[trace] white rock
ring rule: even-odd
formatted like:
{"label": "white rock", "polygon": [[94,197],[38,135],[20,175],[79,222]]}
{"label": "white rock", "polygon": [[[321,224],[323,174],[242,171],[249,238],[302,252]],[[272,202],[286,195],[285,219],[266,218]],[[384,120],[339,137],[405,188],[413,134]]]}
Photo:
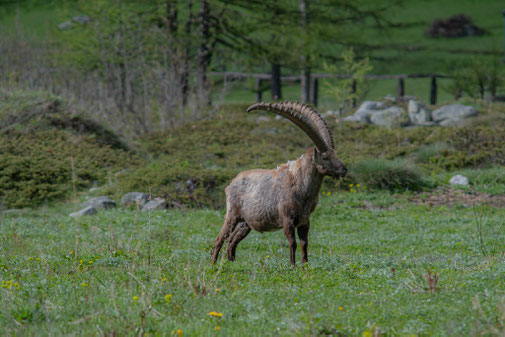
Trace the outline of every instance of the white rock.
{"label": "white rock", "polygon": [[477,109],[472,106],[468,106],[460,104],[451,104],[440,107],[432,112],[432,119],[435,121],[440,121],[449,119],[452,120],[457,120],[477,115],[478,113]]}
{"label": "white rock", "polygon": [[155,210],[162,210],[166,209],[168,205],[166,200],[162,198],[155,198],[144,205],[142,209],[143,213],[144,211]]}
{"label": "white rock", "polygon": [[383,102],[373,101],[364,101],[360,106],[356,112],[353,115],[345,117],[343,120],[348,121],[358,121],[364,123],[370,123],[370,116],[379,111],[380,111],[386,107]]}
{"label": "white rock", "polygon": [[409,100],[408,107],[408,113],[410,121],[413,124],[419,124],[424,125],[431,120],[431,112],[425,105],[420,102],[413,100]]}
{"label": "white rock", "polygon": [[81,210],[70,214],[69,216],[72,217],[80,217],[84,215],[93,215],[97,213],[97,212],[96,208],[92,206],[89,206]]}
{"label": "white rock", "polygon": [[468,186],[469,185],[469,181],[468,178],[462,175],[455,175],[450,179],[449,183],[452,185]]}
{"label": "white rock", "polygon": [[385,126],[391,128],[396,127],[405,126],[409,124],[409,120],[408,115],[402,108],[394,106],[387,109],[381,110],[376,112],[370,116],[370,121],[372,124]]}
{"label": "white rock", "polygon": [[111,208],[116,207],[116,205],[115,201],[106,196],[100,196],[92,199],[81,204],[81,207],[85,207],[92,206],[97,209],[107,209]]}

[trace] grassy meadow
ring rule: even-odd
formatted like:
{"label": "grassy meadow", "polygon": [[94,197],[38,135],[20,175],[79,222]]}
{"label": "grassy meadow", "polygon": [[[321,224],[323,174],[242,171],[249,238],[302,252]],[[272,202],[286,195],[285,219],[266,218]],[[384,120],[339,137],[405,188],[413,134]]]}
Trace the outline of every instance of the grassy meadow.
{"label": "grassy meadow", "polygon": [[421,336],[503,335],[505,307],[503,224],[505,210],[479,204],[469,207],[464,205],[431,207],[411,204],[409,194],[394,195],[388,192],[365,192],[359,188],[334,194],[323,190],[320,205],[313,215],[309,245],[309,263],[296,268],[290,267],[287,243],[281,231],[265,234],[251,233],[237,249],[237,262],[231,263],[222,259],[214,267],[210,263],[210,253],[224,216],[223,210],[173,210],[148,213],[118,209],[75,220],[67,216],[73,205],[46,207],[20,214],[6,214],[2,220],[0,264],[2,308],[0,318],[2,335],[88,335],[211,336],[221,335],[294,336]]}
{"label": "grassy meadow", "polygon": [[[238,247],[236,262],[226,261],[226,244],[216,265],[211,265],[211,252],[224,218],[224,189],[238,172],[254,168],[272,168],[301,156],[312,143],[298,127],[267,112],[244,113],[247,106],[255,100],[252,81],[236,82],[223,91],[217,81],[212,86],[214,108],[200,111],[194,101],[167,120],[169,109],[148,95],[150,78],[143,82],[146,101],[136,112],[143,113],[149,108],[149,125],[141,132],[135,129],[135,117],[116,107],[104,81],[84,77],[101,96],[87,86],[69,86],[61,92],[15,73],[0,79],[0,336],[411,336],[505,336],[505,103],[463,96],[457,103],[473,104],[480,113],[457,126],[428,126],[391,129],[375,125],[342,122],[340,117],[329,115],[326,119],[334,136],[337,155],[349,167],[349,174],[341,180],[324,179],[318,206],[311,218],[308,263],[302,265],[298,245],[296,269],[289,264],[288,244],[282,231],[262,234],[253,231]],[[374,74],[445,73],[461,60],[470,64],[473,59],[498,60],[503,49],[502,0],[406,0],[387,14],[397,25],[380,34],[363,30],[368,42],[379,47],[369,52]],[[25,65],[15,49],[35,43],[30,60],[36,62],[40,51],[34,41],[58,37],[57,24],[79,14],[76,1],[26,1],[0,5],[0,31],[24,38],[0,40],[0,49],[12,43],[10,59]],[[134,207],[119,207],[76,219],[68,216],[89,198],[107,195],[118,203],[124,193],[134,191],[151,192],[153,196],[166,198],[170,207],[163,211],[142,212]],[[474,23],[488,32],[484,36],[453,39],[430,39],[423,34],[433,20],[461,13],[472,16]],[[372,81],[365,99],[377,99],[396,94],[397,80]],[[430,79],[408,79],[405,83],[406,94],[428,103]],[[451,79],[439,80],[438,103],[430,109],[454,102]],[[336,99],[327,94],[321,80],[319,112],[336,109]],[[283,85],[284,100],[299,100],[300,86]],[[470,179],[470,186],[456,188],[448,183],[455,174],[463,174]],[[81,84],[70,72],[59,79]],[[399,101],[395,104],[406,109],[407,102]],[[263,99],[271,100],[267,89]]]}

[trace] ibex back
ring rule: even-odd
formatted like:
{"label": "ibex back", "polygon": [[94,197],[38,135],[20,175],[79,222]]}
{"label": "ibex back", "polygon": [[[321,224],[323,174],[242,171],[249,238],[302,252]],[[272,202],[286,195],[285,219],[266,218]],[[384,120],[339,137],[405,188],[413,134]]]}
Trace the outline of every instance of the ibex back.
{"label": "ibex back", "polygon": [[302,262],[308,262],[307,254],[308,236],[310,225],[310,215],[317,205],[320,188],[325,175],[337,178],[345,176],[348,168],[335,156],[332,134],[325,121],[317,112],[307,105],[296,102],[284,102],[274,104],[266,103],[258,103],[249,107],[247,111],[261,109],[273,112],[288,119],[301,128],[314,142],[315,146],[309,149],[298,159],[284,164],[273,170],[251,170],[242,172],[237,175],[226,189],[226,195],[227,211],[224,223],[215,242],[212,259],[215,264],[224,241],[228,239],[228,252],[227,256],[230,261],[234,261],[236,248],[240,241],[244,239],[252,229],[261,232],[283,229],[289,243],[291,264],[296,265],[295,259],[296,245],[295,229],[298,234],[302,251]]}

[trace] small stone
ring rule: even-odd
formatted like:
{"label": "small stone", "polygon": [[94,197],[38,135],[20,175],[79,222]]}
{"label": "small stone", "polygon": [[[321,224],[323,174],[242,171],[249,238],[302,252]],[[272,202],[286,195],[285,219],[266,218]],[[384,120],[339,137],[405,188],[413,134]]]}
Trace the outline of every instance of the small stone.
{"label": "small stone", "polygon": [[163,198],[155,198],[144,205],[142,209],[143,212],[151,210],[165,210],[167,207],[167,201]]}
{"label": "small stone", "polygon": [[77,15],[72,18],[72,21],[76,22],[80,24],[85,24],[90,22],[90,17],[86,15]]}
{"label": "small stone", "polygon": [[124,206],[133,204],[135,205],[137,204],[137,200],[139,200],[140,204],[140,206],[144,206],[149,200],[149,194],[140,192],[128,192],[121,198],[121,202],[119,203]]}
{"label": "small stone", "polygon": [[72,28],[73,26],[71,21],[66,21],[61,23],[57,26],[59,30],[68,30]]}
{"label": "small stone", "polygon": [[97,209],[107,209],[111,208],[116,207],[116,205],[115,201],[106,196],[100,196],[92,199],[81,204],[81,207],[85,207],[92,206]]}
{"label": "small stone", "polygon": [[469,179],[466,177],[462,175],[456,175],[452,177],[449,182],[451,185],[468,186],[469,184]]}
{"label": "small stone", "polygon": [[81,210],[70,214],[69,216],[72,217],[80,217],[86,215],[93,215],[97,213],[97,212],[96,208],[92,206],[89,206]]}

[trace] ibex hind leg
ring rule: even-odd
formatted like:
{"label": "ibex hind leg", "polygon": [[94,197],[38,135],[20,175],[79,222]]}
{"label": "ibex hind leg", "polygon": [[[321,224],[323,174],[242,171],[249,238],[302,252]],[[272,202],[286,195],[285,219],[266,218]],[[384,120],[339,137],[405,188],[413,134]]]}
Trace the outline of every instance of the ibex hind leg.
{"label": "ibex hind leg", "polygon": [[241,220],[234,215],[227,214],[224,223],[221,229],[219,234],[216,239],[212,256],[212,262],[214,263],[217,261],[219,254],[221,248],[226,239],[232,234],[235,228],[240,221]]}
{"label": "ibex hind leg", "polygon": [[229,241],[227,253],[228,260],[233,261],[235,260],[235,256],[236,248],[241,241],[251,232],[251,228],[246,222],[242,222],[238,224],[230,238]]}

